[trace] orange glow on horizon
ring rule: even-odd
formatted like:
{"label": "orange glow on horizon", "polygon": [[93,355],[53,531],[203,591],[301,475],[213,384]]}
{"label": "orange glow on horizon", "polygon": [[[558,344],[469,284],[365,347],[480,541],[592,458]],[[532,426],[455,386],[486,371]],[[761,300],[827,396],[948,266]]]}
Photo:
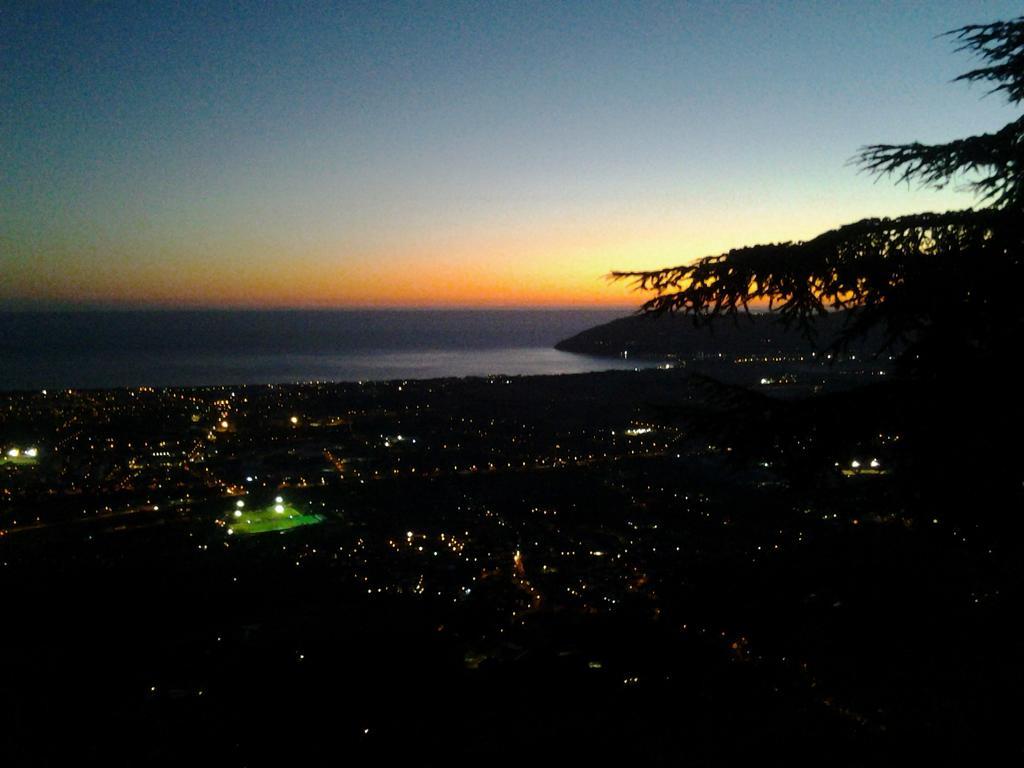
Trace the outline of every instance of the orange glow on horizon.
{"label": "orange glow on horizon", "polygon": [[636,291],[629,280],[611,281],[612,270],[650,270],[680,264],[745,243],[779,240],[781,234],[817,233],[828,222],[805,222],[799,229],[788,221],[757,222],[748,232],[726,220],[663,220],[643,215],[521,222],[451,233],[433,232],[413,241],[350,243],[328,239],[281,244],[280,239],[254,233],[247,237],[236,233],[222,239],[187,237],[111,243],[60,241],[45,248],[28,248],[13,262],[6,288],[0,288],[0,300],[78,305],[141,306],[176,308],[445,308],[592,307],[636,309],[654,293]]}

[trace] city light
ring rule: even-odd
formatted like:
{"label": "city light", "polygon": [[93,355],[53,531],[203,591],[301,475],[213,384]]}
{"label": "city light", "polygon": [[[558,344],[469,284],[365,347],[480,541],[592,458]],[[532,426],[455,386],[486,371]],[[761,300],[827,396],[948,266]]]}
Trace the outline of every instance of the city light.
{"label": "city light", "polygon": [[[1024,673],[1011,622],[1020,609],[1024,480],[1012,344],[1024,312],[1010,293],[1022,275],[1024,15],[1005,23],[954,2],[873,4],[761,4],[754,9],[693,3],[493,9],[299,3],[195,14],[174,4],[31,4],[4,18],[16,145],[0,262],[0,560],[5,764],[72,765],[87,753],[134,765],[141,755],[207,755],[219,763],[374,761],[399,764],[757,762],[884,764],[903,754],[925,764],[1009,763],[1022,748],[1013,724]],[[958,97],[939,90],[957,71],[925,60],[932,36],[973,59]],[[944,141],[966,120],[990,132],[945,144],[860,144],[898,140]],[[915,189],[873,194],[870,180],[889,176]]]}

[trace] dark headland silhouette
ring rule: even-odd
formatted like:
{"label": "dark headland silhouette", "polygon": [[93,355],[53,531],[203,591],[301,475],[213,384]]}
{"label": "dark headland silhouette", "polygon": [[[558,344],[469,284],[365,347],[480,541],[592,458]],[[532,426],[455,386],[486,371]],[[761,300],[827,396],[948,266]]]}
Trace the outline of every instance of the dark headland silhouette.
{"label": "dark headland silhouette", "polygon": [[[837,349],[843,332],[852,320],[848,312],[829,313],[819,320],[815,335],[809,338],[801,329],[783,324],[772,314],[756,313],[709,325],[696,325],[691,318],[680,315],[657,315],[637,314],[617,319],[591,328],[558,342],[554,347],[560,351],[600,356],[670,359],[699,359],[705,357],[751,355],[826,355]],[[844,351],[870,355],[891,353],[881,332],[876,332],[859,339]]]}

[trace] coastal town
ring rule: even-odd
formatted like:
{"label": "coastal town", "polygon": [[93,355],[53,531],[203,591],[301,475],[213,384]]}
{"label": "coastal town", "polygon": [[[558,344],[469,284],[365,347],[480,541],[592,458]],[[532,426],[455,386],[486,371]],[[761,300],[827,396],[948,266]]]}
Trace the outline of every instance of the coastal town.
{"label": "coastal town", "polygon": [[[195,740],[243,762],[264,754],[261,733],[246,728],[251,707],[263,709],[336,685],[346,704],[303,744],[320,754],[328,734],[350,751],[390,749],[396,757],[416,753],[402,733],[429,740],[431,755],[450,739],[461,740],[458,755],[480,754],[513,707],[531,706],[544,715],[528,743],[564,743],[551,729],[567,729],[587,741],[580,754],[593,756],[610,747],[593,721],[613,711],[618,734],[640,728],[649,757],[678,752],[680,706],[702,730],[755,716],[773,731],[805,739],[810,750],[827,743],[893,748],[935,727],[916,713],[917,700],[881,695],[887,669],[925,663],[918,650],[871,647],[871,634],[924,631],[923,612],[939,606],[947,620],[998,616],[1000,552],[959,521],[918,517],[888,501],[893,433],[829,454],[824,445],[748,447],[709,435],[698,416],[719,407],[704,378],[677,367],[578,375],[216,387],[5,393],[0,399],[5,462],[0,469],[0,561],[11,622],[1,641],[6,657],[35,659],[7,682],[18,692],[34,691],[95,736],[97,718],[130,719],[139,739],[172,755]],[[424,685],[462,691],[464,711],[441,715],[422,700]],[[908,539],[922,570],[941,559],[948,577],[926,581],[905,573]],[[822,471],[813,494],[786,468],[813,455]],[[299,708],[274,717],[298,729],[327,715]],[[58,658],[45,638],[69,630],[82,638]],[[111,711],[77,709],[101,684],[108,693]],[[629,694],[665,705],[658,713],[630,713]],[[879,666],[852,679],[847,671],[851,656]],[[759,387],[770,402],[785,402],[785,384]],[[558,705],[556,693],[572,684],[572,715]],[[756,382],[769,376],[742,360],[733,364]],[[46,615],[34,619],[40,589],[49,595]],[[809,645],[809,631],[830,639]],[[857,577],[840,564],[855,561]]]}

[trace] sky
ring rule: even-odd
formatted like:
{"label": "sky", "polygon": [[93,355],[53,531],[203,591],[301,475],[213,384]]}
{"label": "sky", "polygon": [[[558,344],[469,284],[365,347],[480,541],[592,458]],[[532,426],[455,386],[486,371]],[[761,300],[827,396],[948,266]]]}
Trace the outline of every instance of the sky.
{"label": "sky", "polygon": [[1017,115],[982,86],[949,82],[975,62],[938,34],[958,26],[1020,16],[1020,2],[686,2],[682,3],[528,2],[85,2],[0,4],[0,309],[91,307],[418,307],[635,306],[642,297],[606,277],[611,270],[653,269],[755,243],[803,239],[858,218],[967,207],[977,202],[962,188],[934,192],[872,179],[847,163],[861,145],[877,142],[939,142],[999,128]]}

